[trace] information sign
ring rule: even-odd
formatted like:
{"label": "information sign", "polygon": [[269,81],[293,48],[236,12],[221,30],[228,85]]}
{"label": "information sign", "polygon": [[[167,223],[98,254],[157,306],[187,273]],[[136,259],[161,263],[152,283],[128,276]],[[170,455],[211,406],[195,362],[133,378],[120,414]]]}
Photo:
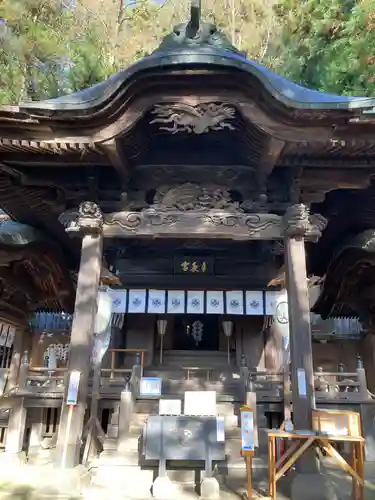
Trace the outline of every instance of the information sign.
{"label": "information sign", "polygon": [[165,399],[160,399],[159,402],[159,415],[181,415],[181,400],[177,399],[173,400]]}
{"label": "information sign", "polygon": [[79,386],[81,374],[81,372],[77,371],[72,371],[70,375],[68,389],[67,399],[66,404],[70,406],[74,406],[77,405],[78,395]]}
{"label": "information sign", "polygon": [[140,396],[159,397],[161,396],[162,392],[162,380],[161,378],[153,377],[142,377],[140,383]]}
{"label": "information sign", "polygon": [[301,369],[297,369],[297,377],[298,393],[300,397],[305,398],[307,397],[307,388],[306,373],[304,369],[300,368]]}
{"label": "information sign", "polygon": [[241,447],[243,455],[250,455],[254,454],[255,450],[254,435],[254,416],[253,412],[250,408],[246,407],[241,407]]}
{"label": "information sign", "polygon": [[217,428],[217,442],[225,442],[225,420],[223,416],[219,416],[216,418]]}
{"label": "information sign", "polygon": [[216,416],[216,391],[186,391],[184,395],[184,414],[194,416]]}

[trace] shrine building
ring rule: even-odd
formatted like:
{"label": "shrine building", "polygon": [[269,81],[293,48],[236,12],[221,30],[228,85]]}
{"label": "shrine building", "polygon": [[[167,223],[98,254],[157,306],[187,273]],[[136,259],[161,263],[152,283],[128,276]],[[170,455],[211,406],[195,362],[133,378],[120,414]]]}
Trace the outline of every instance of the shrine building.
{"label": "shrine building", "polygon": [[[375,98],[339,97],[300,87],[243,56],[213,25],[204,23],[192,13],[192,20],[175,28],[154,52],[108,80],[81,91],[53,99],[0,107],[0,284],[2,404],[0,418],[0,437],[5,455],[24,457],[30,462],[70,467],[95,461],[98,476],[108,457],[129,457],[123,472],[141,480],[143,499],[152,484],[152,467],[142,470],[142,453],[135,444],[134,422],[158,412],[154,399],[134,390],[127,431],[119,425],[119,405],[125,381],[139,376],[162,379],[161,399],[183,399],[184,390],[216,390],[218,411],[235,430],[226,439],[229,472],[239,454],[236,416],[249,388],[256,393],[260,447],[262,429],[278,427],[293,409],[293,424],[303,429],[311,428],[311,407],[353,409],[360,412],[365,435],[373,434],[375,367]],[[111,327],[97,336],[95,324],[100,296],[111,298]],[[73,371],[79,373],[79,389],[75,406],[67,406],[68,381]],[[86,431],[90,416],[100,424],[94,445],[86,446]],[[297,373],[306,374],[306,398],[297,393]],[[367,446],[366,459],[375,460],[375,447]]]}

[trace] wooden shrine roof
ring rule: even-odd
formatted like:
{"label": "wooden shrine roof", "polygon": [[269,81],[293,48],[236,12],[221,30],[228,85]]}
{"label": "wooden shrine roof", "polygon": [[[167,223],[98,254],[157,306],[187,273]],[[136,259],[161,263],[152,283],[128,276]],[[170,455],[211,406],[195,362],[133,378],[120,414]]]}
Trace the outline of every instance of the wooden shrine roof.
{"label": "wooden shrine roof", "polygon": [[74,302],[74,287],[73,280],[59,247],[52,242],[36,229],[30,226],[13,221],[4,212],[0,212],[0,306],[3,316],[14,322],[27,323],[28,315],[36,309],[40,309],[57,312],[64,311],[72,311]]}
{"label": "wooden shrine roof", "polygon": [[[359,257],[356,249],[351,249],[337,257],[336,252],[345,242],[347,237],[375,227],[375,186],[372,179],[375,175],[375,98],[335,96],[302,87],[249,60],[234,47],[211,25],[191,21],[176,28],[152,54],[107,80],[82,91],[40,102],[30,102],[0,107],[0,206],[18,222],[35,227],[49,238],[63,254],[67,269],[76,270],[79,262],[79,242],[70,240],[58,219],[60,214],[86,200],[96,200],[104,212],[121,210],[128,197],[141,193],[145,203],[156,188],[163,183],[180,184],[186,182],[222,184],[249,201],[267,193],[270,212],[282,214],[288,204],[303,201],[330,220],[320,242],[308,249],[309,271],[321,277],[330,272],[332,258],[344,263]],[[346,310],[350,295],[341,292],[347,281],[327,276],[320,312],[330,315],[335,299],[342,297],[342,311]],[[215,109],[215,119],[222,120],[221,112],[228,113],[221,128],[212,120],[202,127]]]}

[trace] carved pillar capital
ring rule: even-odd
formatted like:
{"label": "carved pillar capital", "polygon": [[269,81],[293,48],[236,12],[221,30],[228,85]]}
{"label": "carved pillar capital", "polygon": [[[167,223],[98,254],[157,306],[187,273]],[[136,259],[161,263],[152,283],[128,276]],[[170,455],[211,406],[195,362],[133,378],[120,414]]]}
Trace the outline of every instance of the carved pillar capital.
{"label": "carved pillar capital", "polygon": [[74,214],[63,214],[64,218],[60,217],[62,223],[65,223],[67,232],[71,232],[94,233],[101,233],[103,229],[103,215],[99,206],[95,203],[91,201],[85,201],[79,205],[78,213]]}
{"label": "carved pillar capital", "polygon": [[289,207],[286,211],[283,218],[283,228],[285,237],[299,238],[304,238],[309,240],[318,241],[328,222],[326,218],[319,214],[310,214],[309,208],[303,204],[296,204]]}

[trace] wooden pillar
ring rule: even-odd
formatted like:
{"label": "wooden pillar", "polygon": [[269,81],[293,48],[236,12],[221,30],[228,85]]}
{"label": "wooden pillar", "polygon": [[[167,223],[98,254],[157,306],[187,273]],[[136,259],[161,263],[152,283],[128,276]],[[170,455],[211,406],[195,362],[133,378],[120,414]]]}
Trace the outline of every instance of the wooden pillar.
{"label": "wooden pillar", "polygon": [[27,345],[26,338],[29,331],[25,328],[17,328],[15,334],[13,346],[13,352],[11,361],[10,365],[8,383],[7,390],[14,388],[18,382],[19,372],[22,358],[24,350],[30,347]]}
{"label": "wooden pillar", "polygon": [[103,218],[99,207],[91,202],[85,202],[80,206],[78,219],[74,226],[70,226],[70,230],[79,231],[83,236],[80,266],[77,285],[75,307],[72,325],[70,352],[68,364],[69,376],[73,370],[81,373],[77,405],[70,410],[66,404],[67,392],[67,386],[61,413],[56,454],[57,465],[65,467],[75,467],[79,462],[79,458],[84,419],[87,403],[88,382],[91,366],[90,359],[92,351],[94,322],[97,310],[97,299],[102,259],[103,238],[102,234]]}
{"label": "wooden pillar", "polygon": [[24,407],[24,403],[23,398],[15,398],[13,402],[12,407],[9,418],[5,448],[6,455],[12,455],[19,458],[19,455],[22,451],[25,432],[26,420],[26,408]]}
{"label": "wooden pillar", "polygon": [[375,393],[375,337],[374,326],[370,330],[362,341],[362,350],[364,365],[365,369],[368,388],[372,393]]}
{"label": "wooden pillar", "polygon": [[[294,205],[287,210],[284,221],[285,237],[284,243],[285,247],[285,263],[288,300],[290,335],[291,367],[293,411],[293,420],[296,430],[312,430],[312,411],[315,407],[315,396],[313,374],[313,365],[309,299],[306,266],[305,237],[311,233],[316,241],[327,222],[321,218],[316,219],[317,225],[312,224],[316,220],[309,216],[308,208],[303,205]],[[299,460],[298,467],[300,473],[317,472],[317,465],[312,454],[307,454]]]}
{"label": "wooden pillar", "polygon": [[[12,406],[10,412],[5,447],[6,456],[11,455],[18,459],[22,450],[25,433],[26,419],[26,413],[27,411],[24,406],[23,398],[12,398]],[[7,392],[17,387],[19,380],[19,374],[23,350],[26,345],[25,337],[27,333],[27,330],[23,328],[17,328],[14,339],[12,359],[10,365],[8,381],[6,387]]]}

